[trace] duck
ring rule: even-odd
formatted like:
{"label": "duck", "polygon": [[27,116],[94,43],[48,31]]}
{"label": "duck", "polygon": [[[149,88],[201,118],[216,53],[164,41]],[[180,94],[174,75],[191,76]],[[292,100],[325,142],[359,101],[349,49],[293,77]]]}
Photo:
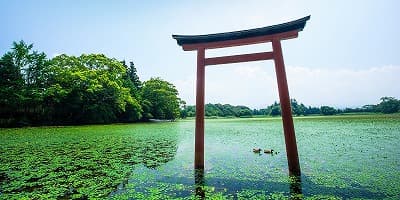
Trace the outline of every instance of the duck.
{"label": "duck", "polygon": [[269,154],[271,154],[275,151],[272,149],[266,149],[265,148],[264,153]]}
{"label": "duck", "polygon": [[253,148],[253,152],[256,153],[260,153],[261,152],[261,148]]}

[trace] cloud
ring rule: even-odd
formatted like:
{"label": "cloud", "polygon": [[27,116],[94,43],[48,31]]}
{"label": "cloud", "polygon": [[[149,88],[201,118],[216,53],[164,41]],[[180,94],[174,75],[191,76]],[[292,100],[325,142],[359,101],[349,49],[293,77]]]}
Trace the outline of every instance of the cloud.
{"label": "cloud", "polygon": [[400,74],[400,66],[384,66],[382,67],[376,67],[358,70],[354,69],[345,69],[341,68],[333,69],[318,68],[320,69],[300,67],[288,67],[288,78],[290,86],[291,96],[298,98],[301,101],[308,104],[317,105],[331,105],[339,107],[352,106],[359,106],[367,104],[376,104],[382,96],[394,96],[398,98],[400,94],[400,86],[398,83],[398,74]]}
{"label": "cloud", "polygon": [[[400,73],[400,66],[387,66],[362,69],[328,68],[312,68],[292,66],[286,67],[290,96],[307,105],[319,106],[322,105],[329,105],[337,107],[355,107],[370,104],[375,104],[379,102],[379,98],[385,96],[393,96],[400,99],[400,84],[398,84],[398,76]],[[268,66],[264,63],[255,62],[244,65],[242,64],[235,64],[224,66],[218,66],[207,68],[206,73],[206,102],[215,103],[228,103],[238,105],[247,105],[253,108],[262,108],[278,100],[277,85],[273,63]],[[189,104],[195,104],[195,75],[174,82],[180,92],[180,96]]]}
{"label": "cloud", "polygon": [[56,57],[62,54],[63,53],[53,53],[51,57],[52,58]]}

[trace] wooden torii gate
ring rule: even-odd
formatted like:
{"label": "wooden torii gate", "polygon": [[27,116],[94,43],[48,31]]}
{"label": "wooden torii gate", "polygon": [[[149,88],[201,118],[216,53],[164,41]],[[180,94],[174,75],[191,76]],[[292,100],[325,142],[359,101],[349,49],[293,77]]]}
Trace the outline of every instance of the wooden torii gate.
{"label": "wooden torii gate", "polygon": [[[195,137],[195,156],[194,165],[195,169],[204,170],[204,104],[205,82],[205,66],[223,64],[264,60],[274,60],[277,79],[283,124],[289,172],[290,175],[300,176],[301,172],[299,163],[297,147],[295,134],[291,110],[290,100],[282,51],[281,44],[281,40],[291,39],[298,37],[298,32],[303,30],[307,21],[311,18],[308,16],[303,18],[286,23],[259,28],[239,31],[204,35],[172,35],[173,38],[177,40],[178,45],[182,46],[184,51],[197,51],[197,72],[196,95],[196,114]],[[217,57],[205,58],[205,50],[262,43],[266,43],[272,41],[272,52],[265,52],[237,55]]]}

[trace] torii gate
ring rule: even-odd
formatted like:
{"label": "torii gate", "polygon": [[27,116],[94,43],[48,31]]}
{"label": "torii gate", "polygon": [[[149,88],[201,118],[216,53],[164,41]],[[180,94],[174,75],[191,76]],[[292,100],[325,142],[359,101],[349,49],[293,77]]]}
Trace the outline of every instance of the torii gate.
{"label": "torii gate", "polygon": [[[308,16],[297,20],[281,24],[259,28],[239,31],[204,35],[172,35],[173,38],[177,40],[178,45],[182,46],[184,51],[190,51],[197,50],[197,72],[196,95],[196,114],[195,137],[195,158],[194,165],[195,169],[204,170],[204,104],[205,82],[205,66],[223,64],[264,60],[274,60],[278,86],[286,148],[289,172],[290,175],[300,176],[301,172],[299,163],[297,147],[292,115],[285,69],[281,45],[281,40],[291,39],[298,37],[298,32],[303,30],[307,21],[311,18]],[[205,50],[262,43],[272,42],[272,52],[265,52],[237,55],[217,57],[205,58]]]}

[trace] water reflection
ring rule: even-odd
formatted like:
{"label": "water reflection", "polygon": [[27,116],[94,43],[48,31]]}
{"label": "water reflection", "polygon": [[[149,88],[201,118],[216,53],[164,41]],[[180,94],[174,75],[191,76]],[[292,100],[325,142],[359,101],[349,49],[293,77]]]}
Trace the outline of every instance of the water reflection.
{"label": "water reflection", "polygon": [[205,195],[204,186],[205,182],[204,177],[204,169],[197,169],[193,172],[195,172],[194,176],[195,182],[195,194],[197,198],[201,199],[205,199]]}
{"label": "water reflection", "polygon": [[[212,179],[209,184],[218,188],[223,186],[216,184],[216,182],[229,183],[223,187],[229,192],[239,191],[244,189],[247,187],[244,185],[260,185],[266,183],[262,180],[257,184],[253,184],[256,182],[247,181],[243,184],[239,183],[243,181],[237,180],[224,180],[216,181]],[[205,181],[204,173],[204,169],[195,169],[194,172],[195,192],[195,196],[200,199],[206,199],[205,190],[204,186],[206,186]],[[302,190],[301,177],[299,176],[289,176],[289,188],[290,190],[289,199],[296,200],[303,199],[303,194]],[[285,186],[285,184],[287,189],[288,184],[280,183],[270,182],[266,185],[276,185],[273,187],[268,187],[265,194],[269,194],[271,190],[281,191]]]}
{"label": "water reflection", "polygon": [[[257,132],[277,132],[266,128],[265,124],[261,123],[257,129],[258,124],[253,124],[253,128],[249,130],[248,125],[237,127],[230,122],[225,126],[220,123],[213,125],[220,130],[223,125],[225,132],[213,131],[212,123],[208,126],[211,130],[206,138],[208,170],[193,171],[193,126],[184,127],[180,133],[167,133],[164,128],[169,128],[170,124],[162,129],[160,127],[160,134],[154,135],[154,130],[149,131],[148,136],[139,138],[138,145],[133,154],[140,154],[141,161],[137,162],[130,178],[128,187],[120,193],[132,199],[137,199],[137,197],[157,198],[161,199],[159,195],[167,196],[171,198],[189,198],[194,195],[200,199],[211,198],[207,195],[220,194],[227,197],[236,198],[240,196],[245,198],[264,197],[270,198],[273,194],[281,194],[290,199],[300,199],[317,195],[341,197],[345,199],[350,198],[358,198],[381,199],[388,196],[381,192],[373,192],[370,187],[352,184],[342,188],[331,186],[318,182],[320,174],[309,169],[309,175],[291,179],[284,170],[287,165],[285,153],[269,156],[264,154],[254,155],[250,148],[256,146],[284,146],[284,144],[279,143],[278,135],[266,136]],[[255,136],[258,141],[268,141],[268,145],[261,143],[254,143]],[[154,157],[160,157],[161,161],[152,164]],[[271,127],[281,128],[281,124],[275,124],[271,123]]]}
{"label": "water reflection", "polygon": [[298,200],[302,199],[302,189],[301,180],[301,176],[289,176],[290,186],[290,199],[294,200]]}
{"label": "water reflection", "polygon": [[147,140],[144,144],[143,142],[142,146],[139,151],[136,155],[147,168],[151,168],[153,169],[158,167],[165,163],[166,163],[174,159],[177,149],[177,139],[175,138],[165,138],[159,139],[155,138],[151,140]]}
{"label": "water reflection", "polygon": [[[153,174],[155,178],[160,175],[157,169],[163,165],[175,159],[177,153],[179,140],[177,132],[175,127],[173,125],[175,124],[165,123],[159,123],[155,128],[165,125],[169,125],[165,128],[156,129],[157,131],[152,130],[152,132],[145,135],[140,135],[141,137],[131,141],[135,144],[135,148],[128,154],[123,157],[127,163],[135,167],[131,174],[129,179],[119,184],[115,190],[109,194],[109,198],[125,193],[129,193],[130,191],[127,187],[127,185],[132,184],[136,184],[139,180],[131,177],[137,174],[147,178],[146,175],[151,176],[150,174]],[[143,192],[147,190],[151,186],[152,182],[147,180],[139,184],[144,187],[137,186],[135,189],[138,192]]]}

